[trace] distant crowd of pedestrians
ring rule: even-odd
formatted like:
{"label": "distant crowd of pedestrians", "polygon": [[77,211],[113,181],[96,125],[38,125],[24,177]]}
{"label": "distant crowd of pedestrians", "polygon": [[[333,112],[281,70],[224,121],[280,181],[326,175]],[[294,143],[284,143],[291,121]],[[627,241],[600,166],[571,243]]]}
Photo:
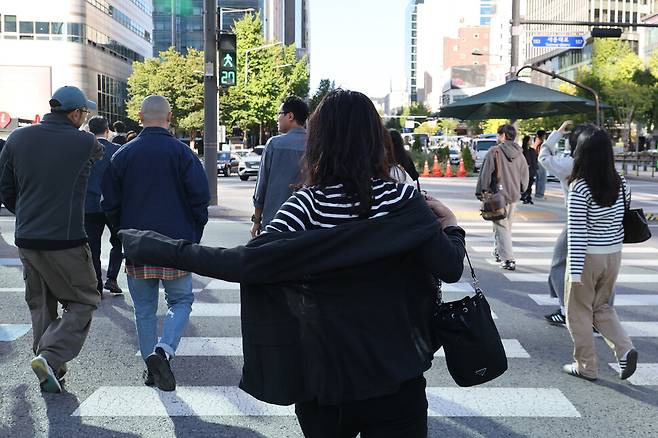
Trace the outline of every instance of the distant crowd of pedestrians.
{"label": "distant crowd of pedestrians", "polygon": [[[153,95],[144,99],[139,110],[141,133],[128,132],[121,121],[110,126],[104,117],[87,115],[97,106],[77,88],[68,86],[55,90],[43,122],[14,131],[0,154],[0,198],[16,218],[15,240],[24,270],[27,303],[31,314],[34,340],[31,366],[45,392],[60,392],[68,363],[80,353],[105,289],[115,296],[124,293],[116,280],[123,261],[135,317],[138,347],[145,366],[143,384],[172,392],[177,386],[171,364],[190,317],[193,301],[192,273],[241,283],[241,309],[244,363],[240,388],[260,400],[281,405],[292,404],[305,437],[427,436],[427,403],[424,373],[430,368],[436,348],[432,325],[439,281],[456,282],[462,276],[466,234],[449,207],[421,191],[416,169],[398,131],[385,129],[372,101],[361,93],[338,89],[329,93],[311,115],[305,101],[293,95],[283,100],[276,115],[280,135],[271,138],[264,149],[253,199],[251,242],[233,249],[199,245],[208,219],[209,192],[204,169],[191,149],[171,134],[172,108],[165,97]],[[493,221],[494,256],[505,270],[516,270],[512,230],[518,202],[532,203],[532,184],[536,184],[535,200],[544,198],[547,171],[559,179],[565,195],[568,220],[556,243],[549,278],[549,292],[560,300],[560,308],[545,319],[568,328],[574,343],[573,359],[562,371],[591,381],[598,377],[593,330],[597,330],[616,353],[622,380],[635,372],[638,354],[616,315],[613,304],[623,239],[624,198],[630,203],[630,187],[615,170],[610,137],[595,125],[572,126],[568,121],[545,139],[546,131],[537,131],[533,146],[528,135],[519,146],[516,127],[506,123],[497,130],[497,143],[485,157],[475,189],[480,199],[489,191],[502,191],[506,218]],[[101,239],[107,227],[111,248],[105,281],[101,267]],[[160,333],[156,313],[161,283],[168,309]],[[557,155],[556,143],[567,135],[570,153]]]}

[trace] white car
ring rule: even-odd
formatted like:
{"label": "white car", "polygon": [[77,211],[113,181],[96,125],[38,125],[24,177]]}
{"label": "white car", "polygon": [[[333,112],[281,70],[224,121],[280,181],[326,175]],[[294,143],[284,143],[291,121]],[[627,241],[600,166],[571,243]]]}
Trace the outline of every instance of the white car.
{"label": "white car", "polygon": [[259,171],[260,163],[262,154],[265,147],[263,144],[258,146],[254,147],[253,151],[242,157],[239,163],[238,168],[238,172],[239,176],[242,181],[247,181],[250,176],[257,176]]}
{"label": "white car", "polygon": [[449,151],[449,155],[450,163],[453,165],[458,165],[460,161],[460,152],[459,148],[454,147],[450,147]]}
{"label": "white car", "polygon": [[474,164],[475,171],[479,171],[483,164],[484,158],[491,147],[497,144],[497,140],[494,138],[479,138],[473,140],[473,148],[475,153],[475,157]]}

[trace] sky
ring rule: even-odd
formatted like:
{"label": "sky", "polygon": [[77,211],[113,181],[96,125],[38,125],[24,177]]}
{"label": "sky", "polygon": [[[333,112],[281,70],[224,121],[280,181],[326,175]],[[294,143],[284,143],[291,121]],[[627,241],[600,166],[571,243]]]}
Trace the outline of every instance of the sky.
{"label": "sky", "polygon": [[388,93],[390,81],[393,80],[394,88],[403,88],[405,83],[405,11],[409,0],[310,0],[310,28],[311,94],[315,92],[321,79],[335,80],[336,86],[362,92],[372,97],[383,97]]}

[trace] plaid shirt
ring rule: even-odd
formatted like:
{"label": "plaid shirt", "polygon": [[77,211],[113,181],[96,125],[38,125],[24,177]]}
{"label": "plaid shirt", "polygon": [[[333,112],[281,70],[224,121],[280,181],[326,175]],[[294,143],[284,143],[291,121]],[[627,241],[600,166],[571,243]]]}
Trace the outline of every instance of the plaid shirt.
{"label": "plaid shirt", "polygon": [[189,274],[187,271],[177,270],[179,269],[145,265],[136,265],[126,259],[125,268],[126,274],[136,279],[148,279],[173,280],[181,278]]}

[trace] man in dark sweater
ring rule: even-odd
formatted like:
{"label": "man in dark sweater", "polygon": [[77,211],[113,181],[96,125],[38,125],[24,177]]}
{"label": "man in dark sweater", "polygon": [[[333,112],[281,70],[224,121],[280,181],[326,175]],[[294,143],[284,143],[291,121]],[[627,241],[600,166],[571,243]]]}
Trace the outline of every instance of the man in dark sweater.
{"label": "man in dark sweater", "polygon": [[[97,288],[102,295],[103,287],[115,295],[124,293],[117,283],[117,278],[122,262],[122,251],[121,242],[114,227],[111,226],[101,207],[101,185],[103,177],[113,155],[121,145],[108,141],[109,128],[107,119],[101,116],[93,116],[88,123],[89,130],[105,148],[105,153],[103,158],[95,163],[91,170],[87,191],[85,206],[85,227],[89,240],[93,263],[98,283]],[[106,225],[110,232],[110,243],[112,247],[110,251],[107,272],[107,281],[103,285],[101,265],[101,238]]]}
{"label": "man in dark sweater", "polygon": [[[45,115],[41,123],[17,129],[10,136],[0,156],[0,194],[7,209],[16,215],[15,240],[24,269],[26,289],[25,296],[31,315],[34,341],[33,349],[35,356],[30,365],[39,379],[42,389],[47,392],[61,392],[60,379],[66,371],[66,363],[78,355],[89,331],[93,312],[100,302],[100,295],[96,287],[96,277],[91,260],[91,254],[83,224],[85,196],[91,164],[103,156],[103,148],[92,134],[79,130],[91,109],[96,109],[96,103],[88,100],[80,88],[65,86],[55,91],[50,102],[51,112]],[[60,318],[58,314],[58,301],[65,310]]]}

